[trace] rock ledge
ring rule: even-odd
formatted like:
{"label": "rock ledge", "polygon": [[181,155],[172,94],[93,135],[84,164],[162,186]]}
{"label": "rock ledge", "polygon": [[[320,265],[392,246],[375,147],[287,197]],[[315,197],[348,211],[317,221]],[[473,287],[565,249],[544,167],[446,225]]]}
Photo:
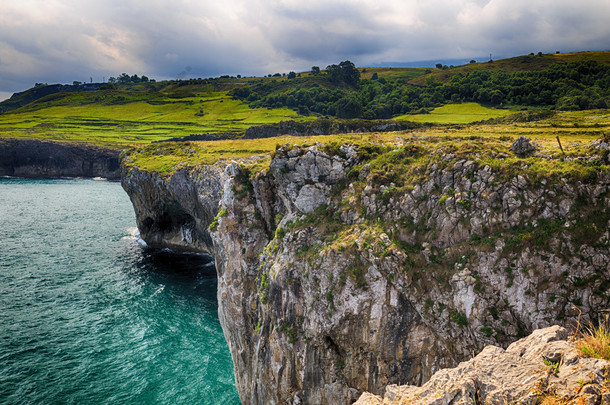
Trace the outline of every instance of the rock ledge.
{"label": "rock ledge", "polygon": [[487,346],[473,359],[460,363],[457,367],[438,371],[427,383],[420,387],[409,385],[391,385],[387,387],[384,398],[365,392],[355,404],[360,405],[403,404],[439,405],[444,404],[536,404],[540,396],[547,393],[553,394],[571,404],[610,404],[610,361],[581,357],[573,342],[568,341],[569,331],[559,326],[535,330],[531,335],[512,344],[506,350],[495,346]]}

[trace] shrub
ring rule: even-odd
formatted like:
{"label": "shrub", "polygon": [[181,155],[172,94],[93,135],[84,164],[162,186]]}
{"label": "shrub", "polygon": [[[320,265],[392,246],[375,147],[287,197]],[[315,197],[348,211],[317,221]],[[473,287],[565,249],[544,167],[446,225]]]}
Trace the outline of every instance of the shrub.
{"label": "shrub", "polygon": [[452,320],[457,324],[460,326],[467,326],[469,322],[468,323],[468,319],[465,315],[461,313],[456,310],[451,310],[449,315],[450,315],[451,320]]}
{"label": "shrub", "polygon": [[491,327],[487,326],[484,326],[479,329],[481,333],[485,334],[487,337],[491,337],[493,334],[493,330]]}

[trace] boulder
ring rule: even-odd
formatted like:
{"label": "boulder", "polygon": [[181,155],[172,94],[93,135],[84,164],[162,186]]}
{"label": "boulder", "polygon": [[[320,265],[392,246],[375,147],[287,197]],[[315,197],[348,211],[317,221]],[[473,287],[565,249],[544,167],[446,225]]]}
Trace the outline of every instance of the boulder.
{"label": "boulder", "polygon": [[511,146],[511,151],[519,156],[526,156],[533,153],[536,149],[531,143],[529,139],[521,135]]}

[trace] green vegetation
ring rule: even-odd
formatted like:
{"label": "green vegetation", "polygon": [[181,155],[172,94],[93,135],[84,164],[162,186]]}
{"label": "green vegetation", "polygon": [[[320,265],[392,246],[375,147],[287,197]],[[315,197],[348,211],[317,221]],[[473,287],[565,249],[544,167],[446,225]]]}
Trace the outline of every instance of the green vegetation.
{"label": "green vegetation", "polygon": [[227,97],[225,92],[204,93],[178,98],[172,95],[121,90],[106,90],[98,92],[58,93],[44,98],[13,111],[0,115],[0,137],[29,138],[92,143],[110,146],[122,146],[147,144],[154,141],[203,133],[214,133],[243,131],[252,126],[288,120],[300,119],[295,112],[287,109],[251,109],[245,104]]}
{"label": "green vegetation", "polygon": [[468,326],[468,318],[463,314],[455,310],[451,310],[449,314],[450,318],[454,322],[458,325],[463,327]]}
{"label": "green vegetation", "polygon": [[575,53],[543,54],[539,55],[530,54],[499,60],[494,60],[492,64],[487,61],[480,63],[472,63],[448,69],[438,70],[434,70],[428,75],[415,78],[411,81],[412,84],[423,85],[429,77],[433,77],[435,81],[443,83],[448,82],[455,74],[466,74],[475,71],[488,71],[501,70],[511,73],[533,71],[533,72],[547,70],[552,64],[565,64],[573,62],[581,62],[589,60],[594,60],[605,65],[610,65],[610,52],[579,52]]}
{"label": "green vegetation", "polygon": [[[474,63],[446,69],[404,68],[375,68],[357,69],[350,61],[328,66],[326,70],[313,69],[309,72],[260,78],[236,78],[225,76],[219,78],[156,82],[143,76],[121,74],[110,83],[75,83],[71,85],[50,85],[40,84],[0,103],[0,138],[30,138],[87,143],[116,147],[141,146],[155,141],[200,134],[231,134],[239,139],[247,128],[289,120],[306,121],[314,117],[407,120],[440,124],[461,124],[490,119],[520,121],[511,114],[524,106],[535,111],[542,107],[560,110],[578,110],[594,108],[606,108],[609,104],[610,52],[596,52],[539,56],[531,55],[488,63]],[[572,123],[557,121],[552,131],[562,136]],[[532,118],[534,113],[526,112],[522,119]]]}
{"label": "green vegetation", "polygon": [[477,64],[469,64],[467,69],[462,69],[444,80],[431,73],[425,76],[424,82],[419,81],[417,86],[401,77],[386,79],[374,74],[356,83],[355,75],[348,80],[343,78],[343,69],[352,72],[349,61],[330,66],[327,75],[317,76],[315,83],[308,78],[302,78],[297,81],[266,82],[234,89],[229,93],[235,98],[249,103],[253,107],[291,108],[303,115],[312,113],[341,118],[387,119],[404,114],[425,113],[434,107],[449,103],[474,102],[491,106],[540,106],[564,110],[580,110],[594,108],[607,108],[610,104],[610,66],[606,65],[605,53],[599,53],[600,62],[594,59],[551,64],[542,69],[505,71],[501,66],[491,70],[483,68]]}
{"label": "green vegetation", "polygon": [[487,326],[484,326],[479,329],[481,333],[485,334],[488,338],[492,336],[493,334],[493,330],[491,327]]}
{"label": "green vegetation", "polygon": [[267,295],[269,288],[269,276],[267,272],[263,272],[260,277],[259,290],[258,292],[261,303],[264,304],[267,302]]}
{"label": "green vegetation", "polygon": [[208,228],[212,232],[216,231],[217,228],[219,223],[219,219],[226,216],[227,214],[227,210],[223,208],[221,208],[218,213],[210,224]]}
{"label": "green vegetation", "polygon": [[486,120],[503,117],[513,114],[515,112],[510,110],[485,107],[477,103],[448,104],[435,108],[427,114],[411,115],[411,114],[396,116],[394,120],[407,120],[417,122],[422,122],[440,124],[465,124],[473,122]]}
{"label": "green vegetation", "polygon": [[547,359],[543,359],[543,363],[550,368],[553,374],[558,374],[559,372],[560,362],[553,362]]}
{"label": "green vegetation", "polygon": [[296,342],[298,335],[298,331],[296,326],[292,325],[288,322],[283,322],[281,326],[280,327],[280,331],[287,337],[290,344],[294,344]]}

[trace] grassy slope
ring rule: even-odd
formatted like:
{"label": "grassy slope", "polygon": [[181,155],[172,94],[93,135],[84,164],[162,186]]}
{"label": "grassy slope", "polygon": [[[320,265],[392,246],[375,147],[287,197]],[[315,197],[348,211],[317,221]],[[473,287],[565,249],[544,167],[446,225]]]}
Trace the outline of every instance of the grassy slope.
{"label": "grassy slope", "polygon": [[454,74],[482,70],[504,70],[508,72],[529,71],[540,71],[545,69],[555,63],[567,63],[588,60],[595,60],[600,63],[610,65],[610,52],[584,52],[559,54],[527,55],[494,61],[492,63],[488,62],[469,64],[456,67],[452,69],[444,70],[433,69],[433,72],[427,75],[414,78],[410,83],[416,85],[423,85],[430,76],[439,82],[447,82]]}
{"label": "grassy slope", "polygon": [[[182,82],[167,82],[118,85],[116,90],[107,90],[51,94],[11,112],[0,114],[0,137],[44,139],[92,143],[101,145],[121,147],[147,144],[153,141],[202,133],[242,131],[251,126],[294,119],[305,120],[310,118],[299,116],[294,111],[287,109],[250,109],[246,104],[226,97],[226,92],[232,88],[262,81],[286,81],[286,77],[264,78],[216,79]],[[590,59],[610,64],[610,52],[585,52],[573,54],[557,54],[538,56],[523,56],[486,63],[470,64],[443,71],[434,70],[428,75],[425,68],[371,68],[361,69],[363,78],[370,78],[375,72],[380,77],[402,79],[417,83],[432,75],[438,80],[445,80],[456,72],[478,69],[535,70],[547,68],[551,63]],[[421,122],[462,124],[503,116],[508,111],[484,108],[471,102],[459,105],[447,105],[436,109],[429,115],[398,117]],[[317,82],[324,81],[305,72],[299,75],[306,81]]]}
{"label": "grassy slope", "polygon": [[[130,94],[123,92],[107,92],[100,94],[90,93],[69,93],[60,99],[50,100],[44,99],[15,111],[0,115],[0,137],[31,138],[85,142],[114,146],[123,146],[148,143],[158,140],[209,132],[227,132],[244,130],[250,126],[292,119],[307,119],[288,109],[251,109],[245,104],[228,98],[225,92],[203,93],[178,99],[166,97],[158,97],[143,101],[141,97],[129,99]],[[98,100],[88,100],[97,96]],[[122,101],[120,97],[127,99]]]}
{"label": "grassy slope", "polygon": [[433,109],[430,114],[408,115],[404,115],[393,118],[396,120],[405,120],[422,123],[447,124],[464,124],[507,116],[514,112],[509,110],[503,109],[488,108],[476,103],[464,103],[460,104],[449,104]]}
{"label": "grassy slope", "polygon": [[[306,137],[286,137],[246,140],[174,143],[155,144],[130,152],[126,161],[128,165],[134,165],[144,170],[155,171],[166,176],[178,169],[194,168],[204,164],[211,164],[219,160],[248,159],[254,156],[266,155],[254,163],[253,171],[264,169],[268,165],[270,154],[277,146],[286,144],[311,145],[317,142],[325,144],[340,143],[365,144],[396,144],[410,138],[428,140],[431,149],[443,144],[454,144],[461,148],[471,148],[483,150],[492,144],[500,147],[508,155],[507,164],[516,159],[508,150],[513,141],[520,136],[526,136],[541,146],[551,156],[558,157],[561,153],[556,137],[559,136],[566,154],[586,154],[585,149],[591,141],[610,131],[610,110],[591,110],[584,111],[560,113],[550,118],[532,122],[510,122],[510,116],[507,123],[497,124],[481,124],[433,128],[415,132],[401,132],[333,135]],[[544,159],[538,159],[541,165],[545,164]],[[543,167],[541,171],[548,170]]]}

